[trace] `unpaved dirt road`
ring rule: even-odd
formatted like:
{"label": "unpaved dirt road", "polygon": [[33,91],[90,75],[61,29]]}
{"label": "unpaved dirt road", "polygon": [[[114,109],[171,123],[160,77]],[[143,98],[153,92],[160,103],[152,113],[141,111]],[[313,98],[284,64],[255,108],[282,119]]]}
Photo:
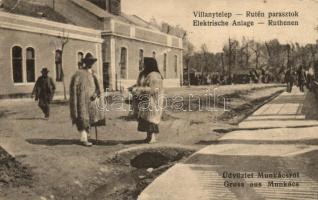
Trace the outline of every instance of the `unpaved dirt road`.
{"label": "unpaved dirt road", "polygon": [[[52,105],[51,118],[47,121],[42,119],[42,115],[35,102],[28,100],[0,101],[0,145],[20,162],[29,169],[33,176],[31,183],[15,187],[0,186],[0,199],[10,200],[17,199],[64,199],[84,199],[101,186],[112,179],[118,177],[116,173],[120,174],[127,169],[124,165],[122,172],[120,166],[107,163],[108,155],[121,150],[139,146],[149,147],[142,144],[145,135],[137,132],[137,125],[136,121],[126,119],[127,111],[107,112],[107,126],[98,129],[99,143],[90,148],[81,146],[78,141],[79,135],[70,122],[68,103],[56,103]],[[229,120],[238,120],[245,116],[249,111],[254,109],[266,99],[283,90],[283,88],[270,85],[247,85],[245,86],[223,86],[218,89],[219,95],[227,95],[227,109],[232,110],[229,115],[225,114],[221,103],[218,111],[208,112],[204,111],[180,112],[167,111],[160,126],[160,132],[157,146],[176,145],[189,145],[194,149],[201,149],[205,144],[199,141],[216,140],[222,135],[213,131],[214,128],[229,127]],[[167,94],[175,94],[186,95],[191,91],[199,96],[204,94],[206,88],[187,88],[183,89],[173,89],[167,90]],[[96,137],[93,130],[92,138]],[[117,199],[114,195],[113,199]]]}

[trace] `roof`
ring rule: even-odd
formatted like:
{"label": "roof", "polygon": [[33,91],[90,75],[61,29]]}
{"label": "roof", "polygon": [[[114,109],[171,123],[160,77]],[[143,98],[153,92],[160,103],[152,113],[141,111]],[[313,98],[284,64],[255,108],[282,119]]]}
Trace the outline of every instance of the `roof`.
{"label": "roof", "polygon": [[45,19],[57,22],[66,23],[71,23],[71,22],[48,6],[47,6],[40,4],[32,4],[25,1],[19,0],[2,0],[3,4],[4,4],[3,11],[8,12],[14,14],[22,15],[39,18],[45,18]]}
{"label": "roof", "polygon": [[150,23],[135,15],[129,15],[123,12],[122,11],[120,15],[115,15],[106,11],[93,3],[90,2],[86,0],[70,0],[74,3],[100,18],[112,18],[116,20],[121,21],[125,23],[131,24],[145,28],[151,29],[153,30],[160,31],[160,30],[150,24]]}

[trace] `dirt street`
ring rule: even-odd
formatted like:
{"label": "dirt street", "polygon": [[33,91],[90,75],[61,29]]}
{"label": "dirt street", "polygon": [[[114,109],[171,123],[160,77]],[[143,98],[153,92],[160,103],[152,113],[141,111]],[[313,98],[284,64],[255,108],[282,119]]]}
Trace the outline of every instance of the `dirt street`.
{"label": "dirt street", "polygon": [[[32,174],[32,181],[15,187],[0,185],[0,199],[12,200],[17,199],[84,199],[98,188],[113,181],[115,185],[117,178],[129,169],[126,165],[114,165],[108,161],[111,155],[121,150],[138,147],[145,150],[152,145],[142,144],[145,135],[137,132],[137,121],[126,119],[127,111],[107,112],[107,126],[98,129],[98,143],[90,148],[81,146],[78,140],[79,136],[75,128],[70,121],[68,104],[61,102],[52,104],[51,117],[48,121],[42,119],[42,114],[34,101],[26,100],[18,100],[8,101],[0,101],[0,145],[18,161],[24,165]],[[176,149],[180,146],[187,148],[190,153],[205,146],[201,141],[208,140],[216,140],[222,135],[212,131],[216,128],[234,126],[230,125],[243,118],[267,99],[283,89],[282,87],[274,87],[270,85],[247,85],[245,86],[223,86],[218,89],[218,95],[226,97],[228,111],[224,112],[222,104],[217,105],[219,111],[204,111],[180,112],[166,111],[160,126],[159,142],[153,147]],[[206,88],[199,88],[170,89],[166,91],[168,95],[175,94],[186,95],[190,91],[198,95],[204,95]],[[95,133],[92,129],[90,137],[95,138]],[[115,194],[111,199],[118,199]],[[172,164],[177,159],[171,159]],[[140,178],[137,171],[136,176]]]}

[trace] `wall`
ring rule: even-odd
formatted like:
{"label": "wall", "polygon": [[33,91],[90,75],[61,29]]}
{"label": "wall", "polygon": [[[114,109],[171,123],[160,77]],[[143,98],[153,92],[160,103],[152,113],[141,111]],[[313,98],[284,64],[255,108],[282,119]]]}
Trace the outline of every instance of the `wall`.
{"label": "wall", "polygon": [[102,29],[103,27],[103,22],[95,15],[83,8],[69,0],[55,0],[55,10],[76,25],[95,29]]}
{"label": "wall", "polygon": [[[56,42],[58,41],[57,37],[41,34],[31,33],[12,30],[2,29],[0,27],[0,66],[1,70],[0,77],[0,96],[14,94],[24,94],[29,93],[33,90],[34,83],[24,83],[14,84],[12,76],[11,55],[11,49],[15,44],[23,48],[23,67],[25,71],[26,65],[25,63],[26,59],[26,47],[33,47],[35,50],[35,74],[37,78],[40,74],[42,67],[47,67],[50,71],[49,75],[55,80],[55,58]],[[101,44],[96,43],[70,39],[68,44],[65,47],[63,57],[63,62],[66,85],[67,90],[70,78],[77,69],[77,52],[81,51],[85,53],[90,52],[100,56]],[[63,90],[63,86],[61,82],[57,82],[57,91],[61,93]],[[95,71],[100,72],[101,63],[97,62],[94,67]],[[101,80],[101,74],[98,74],[98,75]]]}
{"label": "wall", "polygon": [[[104,52],[105,54],[105,62],[115,65],[113,67],[115,74],[111,77],[118,77],[118,82],[125,88],[129,87],[136,83],[137,78],[139,73],[139,52],[141,48],[144,53],[144,57],[152,57],[154,50],[156,53],[156,57],[159,67],[159,69],[163,76],[163,71],[164,53],[168,54],[167,55],[167,75],[164,82],[166,82],[165,87],[176,87],[180,86],[180,79],[182,67],[182,50],[178,49],[150,43],[119,37],[109,36],[104,38],[106,43]],[[128,75],[126,80],[120,80],[120,52],[122,47],[127,48],[128,56],[128,64],[127,62],[128,70]],[[110,38],[113,38],[114,57],[116,59],[112,62],[111,57],[111,45]],[[177,75],[175,72],[175,65],[174,56],[176,55],[178,59],[178,64]],[[119,83],[117,85],[119,89]]]}

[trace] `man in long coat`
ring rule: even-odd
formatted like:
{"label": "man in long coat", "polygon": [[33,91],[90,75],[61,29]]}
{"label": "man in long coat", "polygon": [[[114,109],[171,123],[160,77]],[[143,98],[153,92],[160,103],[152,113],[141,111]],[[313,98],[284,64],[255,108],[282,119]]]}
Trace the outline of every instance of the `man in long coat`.
{"label": "man in long coat", "polygon": [[294,81],[294,73],[291,68],[288,68],[285,74],[285,81],[287,89],[287,92],[291,93],[293,87]]}
{"label": "man in long coat", "polygon": [[306,83],[306,77],[305,72],[302,66],[300,66],[297,72],[297,75],[298,85],[301,92],[304,92],[304,86]]}
{"label": "man in long coat", "polygon": [[101,93],[97,78],[94,75],[92,69],[93,64],[98,60],[88,53],[83,60],[83,64],[82,69],[79,70],[72,76],[70,86],[70,112],[72,123],[76,125],[78,130],[81,135],[81,141],[83,145],[88,146],[93,146],[88,140],[88,136],[89,130],[91,126],[101,125],[105,125],[105,116],[103,110],[98,108],[96,104],[94,103],[97,97],[99,97]]}
{"label": "man in long coat", "polygon": [[54,82],[52,78],[48,76],[49,71],[47,68],[43,68],[41,71],[42,75],[38,78],[35,84],[34,88],[32,92],[32,97],[35,96],[35,100],[38,101],[38,105],[41,109],[44,114],[45,119],[48,119],[50,114],[50,104],[52,101],[54,95],[55,89],[56,88]]}

